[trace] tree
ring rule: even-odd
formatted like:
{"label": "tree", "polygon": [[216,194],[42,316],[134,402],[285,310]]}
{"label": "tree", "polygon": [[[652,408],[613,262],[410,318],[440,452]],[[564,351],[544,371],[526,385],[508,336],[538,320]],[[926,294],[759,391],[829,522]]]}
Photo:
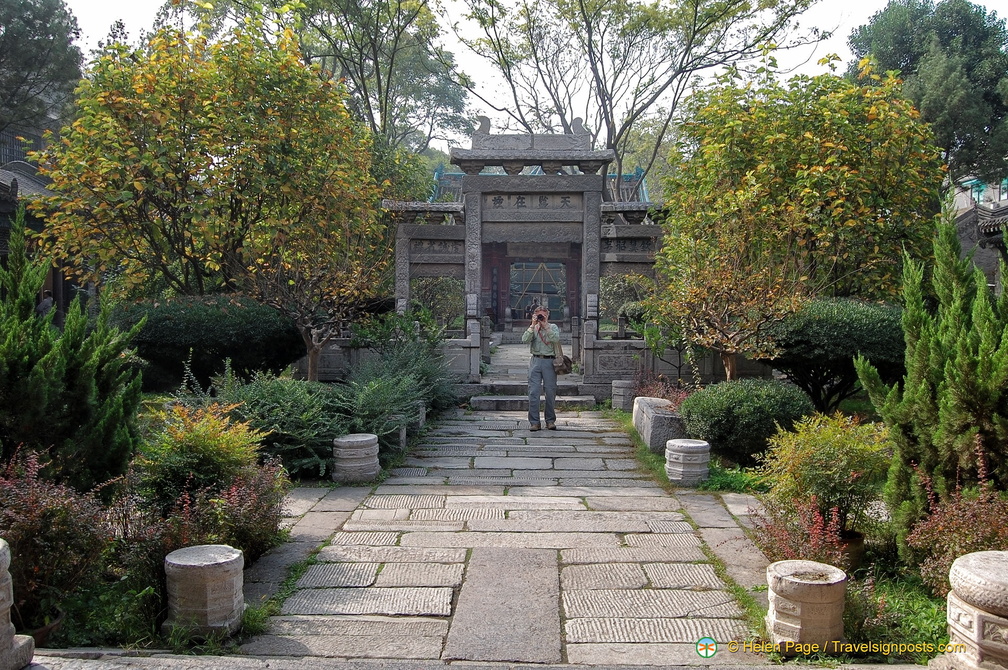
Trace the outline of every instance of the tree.
{"label": "tree", "polygon": [[765,74],[761,81],[742,85],[728,81],[695,95],[690,102],[691,114],[679,130],[679,159],[664,184],[667,201],[664,210],[665,242],[657,264],[665,279],[657,307],[669,323],[681,323],[684,338],[721,353],[730,378],[735,354],[770,357],[776,350],[770,326],[796,311],[807,298],[817,294],[883,296],[892,291],[893,259],[905,247],[915,258],[924,256],[942,171],[926,128],[916,120],[916,111],[896,94],[896,80],[879,78],[877,86],[857,85],[834,75],[794,78],[784,87]]}
{"label": "tree", "polygon": [[869,23],[854,30],[848,40],[856,59],[872,56],[882,69],[900,70],[905,80],[904,91],[920,110],[923,119],[932,125],[937,142],[949,167],[949,176],[955,182],[972,175],[990,181],[999,181],[1008,175],[1008,31],[1002,18],[967,0],[944,0],[936,4],[929,0],[892,0],[883,10],[875,14]]}
{"label": "tree", "polygon": [[35,301],[51,263],[47,258],[32,259],[28,257],[22,208],[11,229],[7,267],[0,270],[0,380],[0,461],[9,462],[17,449],[48,450],[49,476],[84,491],[124,473],[136,443],[134,420],[140,401],[140,377],[127,366],[126,349],[139,326],[126,333],[108,325],[109,310],[104,309],[92,325],[77,299],[69,306],[62,332],[52,326],[54,310],[43,316],[35,311]]}
{"label": "tree", "polygon": [[905,540],[913,525],[930,511],[932,502],[947,502],[959,488],[970,488],[985,479],[1002,492],[1008,484],[1008,347],[1008,295],[992,296],[982,272],[967,258],[962,260],[954,223],[947,219],[940,227],[934,241],[935,264],[931,281],[938,308],[929,310],[924,285],[924,265],[907,258],[904,263],[903,286],[906,377],[901,384],[885,385],[872,364],[860,356],[855,362],[860,380],[889,429],[896,447],[884,493],[896,526],[901,554],[907,551]]}
{"label": "tree", "polygon": [[365,200],[378,200],[370,175],[360,173],[368,143],[365,132],[350,120],[340,85],[321,78],[317,69],[304,65],[292,31],[282,28],[273,45],[263,37],[264,26],[250,20],[218,43],[171,28],[162,28],[139,50],[115,42],[104,49],[79,94],[75,119],[59,142],[40,155],[41,172],[53,179],[45,237],[45,245],[82,277],[97,278],[116,273],[126,285],[147,286],[161,281],[170,293],[192,295],[237,288],[250,261],[249,237],[283,226],[293,238],[297,230],[315,227],[322,218],[358,221]]}
{"label": "tree", "polygon": [[48,121],[47,116],[60,113],[72,94],[80,78],[81,52],[73,43],[79,35],[76,19],[61,0],[0,0],[0,132],[14,124],[34,123],[41,126]]}
{"label": "tree", "polygon": [[[619,0],[512,0],[467,0],[469,15],[481,31],[478,39],[459,38],[500,72],[507,86],[508,104],[495,107],[528,132],[572,132],[576,116],[584,119],[588,128],[595,129],[597,145],[616,151],[615,171],[619,176],[626,170],[625,157],[634,139],[633,129],[658,107],[663,113],[650,121],[657,126],[655,146],[643,167],[647,173],[657,157],[657,149],[678,111],[678,106],[697,76],[759,55],[766,46],[779,40],[793,19],[811,4],[808,0],[770,0],[759,3],[737,0],[713,3],[702,0],[681,0],[667,4]],[[617,182],[613,194],[620,193]]]}

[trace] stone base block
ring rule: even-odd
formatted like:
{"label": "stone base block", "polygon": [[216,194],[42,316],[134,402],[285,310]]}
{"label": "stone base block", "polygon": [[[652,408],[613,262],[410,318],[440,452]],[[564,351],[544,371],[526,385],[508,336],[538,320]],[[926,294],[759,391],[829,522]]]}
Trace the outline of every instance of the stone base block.
{"label": "stone base block", "polygon": [[831,642],[843,640],[843,615],[846,574],[836,567],[811,561],[792,560],[776,562],[767,567],[768,596],[769,608],[765,623],[770,640],[775,643],[813,643],[824,647]]}
{"label": "stone base block", "polygon": [[13,642],[12,646],[0,652],[0,670],[21,670],[31,664],[34,653],[34,640],[28,636],[15,636]]}
{"label": "stone base block", "polygon": [[611,385],[612,393],[612,407],[623,411],[632,412],[635,397],[634,392],[635,382],[630,380],[614,380]]}
{"label": "stone base block", "polygon": [[665,471],[671,483],[689,486],[694,485],[707,479],[709,475],[710,446],[706,441],[683,439],[674,439],[666,441],[665,456],[666,460]]}
{"label": "stone base block", "polygon": [[206,637],[220,635],[229,635],[239,630],[244,609],[243,580],[244,559],[242,552],[226,545],[202,545],[174,551],[165,558],[169,615],[162,628],[166,632],[174,628],[184,628],[192,637]]}
{"label": "stone base block", "polygon": [[982,668],[1008,668],[1008,619],[982,610],[966,602],[953,591],[947,595],[947,620],[951,643],[961,643],[966,646],[964,652],[947,653],[943,656],[952,666],[961,670],[978,670]]}
{"label": "stone base block", "polygon": [[661,398],[639,397],[634,400],[633,407],[633,423],[635,428],[652,453],[664,455],[667,442],[673,439],[683,439],[687,437],[682,419],[674,412],[669,409],[669,402]]}
{"label": "stone base block", "polygon": [[[334,460],[332,470],[332,480],[343,483],[361,483],[374,480],[380,473],[381,469],[378,457],[378,437],[373,434],[350,434],[335,439],[333,449]],[[400,441],[405,440],[405,427],[400,433]]]}

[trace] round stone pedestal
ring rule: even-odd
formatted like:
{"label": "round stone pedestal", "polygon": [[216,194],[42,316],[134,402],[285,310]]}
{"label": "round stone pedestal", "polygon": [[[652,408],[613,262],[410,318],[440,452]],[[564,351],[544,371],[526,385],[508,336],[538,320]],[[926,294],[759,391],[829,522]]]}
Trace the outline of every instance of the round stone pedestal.
{"label": "round stone pedestal", "polygon": [[23,636],[15,635],[15,629],[11,621],[10,611],[13,604],[13,589],[12,580],[9,570],[11,562],[11,553],[8,543],[0,537],[0,670],[20,670],[31,663],[34,653],[34,640],[29,636]]}
{"label": "round stone pedestal", "polygon": [[769,589],[769,610],[765,620],[768,633],[773,643],[780,645],[780,652],[785,655],[795,655],[806,645],[816,645],[818,651],[830,651],[830,642],[839,641],[843,638],[843,616],[846,575],[842,570],[833,566],[812,561],[798,560],[788,560],[773,563],[767,567],[767,578]]}
{"label": "round stone pedestal", "polygon": [[184,629],[193,637],[227,636],[240,629],[244,609],[243,582],[244,557],[241,551],[226,545],[198,545],[177,550],[168,554],[165,560],[169,614],[162,630],[166,632],[174,628]]}
{"label": "round stone pedestal", "polygon": [[333,455],[334,459],[332,474],[333,481],[344,483],[363,483],[372,481],[380,474],[381,470],[378,458],[378,437],[373,434],[350,434],[334,439]]}
{"label": "round stone pedestal", "polygon": [[961,644],[962,651],[949,652],[931,661],[932,668],[953,668],[957,670],[975,670],[997,668],[1008,668],[1008,551],[984,551],[964,555],[954,561],[949,574],[952,589],[947,596],[947,622],[951,644]]}
{"label": "round stone pedestal", "polygon": [[710,445],[706,441],[689,439],[671,439],[666,442],[665,457],[666,461],[665,470],[670,482],[685,486],[692,486],[707,479],[709,474]]}

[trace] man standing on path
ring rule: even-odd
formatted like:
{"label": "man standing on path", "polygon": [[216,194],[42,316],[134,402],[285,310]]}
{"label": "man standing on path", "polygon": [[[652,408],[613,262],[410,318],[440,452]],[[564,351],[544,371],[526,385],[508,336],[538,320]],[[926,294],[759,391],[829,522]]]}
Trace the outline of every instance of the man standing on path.
{"label": "man standing on path", "polygon": [[545,420],[547,429],[556,430],[555,400],[557,385],[557,376],[553,365],[556,354],[556,346],[560,340],[559,327],[548,322],[549,310],[543,306],[537,306],[532,315],[531,324],[522,337],[522,342],[530,344],[530,360],[528,378],[529,391],[528,396],[530,431],[540,431],[540,392],[544,388],[545,398]]}

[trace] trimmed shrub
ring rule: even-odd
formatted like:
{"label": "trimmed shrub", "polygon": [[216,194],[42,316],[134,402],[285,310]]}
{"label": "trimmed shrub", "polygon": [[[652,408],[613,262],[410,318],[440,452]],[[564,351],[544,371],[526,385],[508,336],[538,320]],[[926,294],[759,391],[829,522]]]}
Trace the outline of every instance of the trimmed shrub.
{"label": "trimmed shrub", "polygon": [[756,379],[743,379],[714,384],[692,394],[684,400],[680,408],[687,432],[691,437],[709,442],[713,452],[742,465],[753,465],[759,455],[766,450],[769,438],[781,428],[789,431],[797,420],[812,413],[814,408],[808,396],[796,386],[774,380]]}
{"label": "trimmed shrub", "polygon": [[75,591],[91,578],[112,538],[104,519],[104,510],[93,494],[82,494],[65,485],[55,484],[39,477],[43,466],[36,452],[18,452],[0,475],[0,534],[10,545],[12,557],[10,569],[14,592],[14,605],[11,612],[16,627],[21,630],[34,629],[45,624],[48,617],[54,616],[62,600]]}
{"label": "trimmed shrub", "polygon": [[860,355],[872,363],[886,383],[893,383],[905,373],[904,360],[905,346],[901,321],[901,307],[892,304],[872,303],[850,299],[817,299],[808,302],[799,312],[772,327],[771,334],[780,351],[772,365],[788,375],[788,379],[807,393],[818,411],[827,414],[836,410],[840,403],[860,390],[853,359]]}
{"label": "trimmed shrub", "polygon": [[192,495],[203,490],[219,491],[233,482],[242,472],[256,464],[261,434],[250,428],[248,424],[235,422],[227,415],[235,406],[223,406],[215,403],[203,408],[191,408],[180,405],[173,406],[166,418],[164,428],[151,444],[142,447],[140,456],[135,463],[138,479],[137,489],[142,498],[163,514],[167,514],[184,494]]}
{"label": "trimmed shrub", "polygon": [[131,327],[144,321],[133,342],[139,356],[150,364],[144,374],[157,383],[144,384],[150,390],[169,390],[178,386],[184,377],[183,362],[190,361],[191,372],[205,386],[212,376],[221,372],[227,358],[236,371],[245,376],[262,369],[276,374],[305,354],[304,343],[292,321],[275,310],[239,294],[206,296],[184,296],[161,300],[146,300],[133,303],[122,303],[117,306],[114,322],[121,327]]}

